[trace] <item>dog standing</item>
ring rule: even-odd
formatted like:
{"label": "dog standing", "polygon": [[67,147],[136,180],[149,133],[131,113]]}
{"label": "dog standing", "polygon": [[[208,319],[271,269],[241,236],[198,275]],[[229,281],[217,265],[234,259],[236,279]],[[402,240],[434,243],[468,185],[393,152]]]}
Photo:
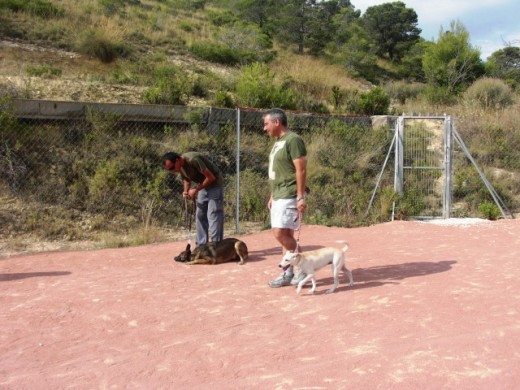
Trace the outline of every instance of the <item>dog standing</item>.
{"label": "dog standing", "polygon": [[248,248],[244,242],[235,238],[226,238],[217,243],[212,242],[200,245],[192,250],[189,243],[184,251],[180,255],[175,257],[175,261],[183,262],[190,265],[197,264],[218,264],[238,260],[240,265],[244,264],[248,257]]}
{"label": "dog standing", "polygon": [[315,292],[316,286],[315,272],[327,265],[331,263],[334,280],[333,287],[327,290],[327,293],[333,293],[339,284],[339,270],[349,275],[349,286],[353,286],[353,277],[351,272],[345,265],[345,254],[349,246],[345,242],[345,246],[341,249],[330,247],[321,248],[317,250],[301,253],[287,251],[278,267],[285,269],[290,265],[299,267],[307,276],[297,284],[297,293],[299,294],[304,284],[310,279],[312,283],[311,294]]}

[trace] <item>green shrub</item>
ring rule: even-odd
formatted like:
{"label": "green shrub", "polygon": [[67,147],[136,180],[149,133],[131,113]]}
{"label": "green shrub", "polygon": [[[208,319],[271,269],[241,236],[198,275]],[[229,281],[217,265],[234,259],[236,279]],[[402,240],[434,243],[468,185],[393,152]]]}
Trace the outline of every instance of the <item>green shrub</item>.
{"label": "green shrub", "polygon": [[187,32],[192,32],[194,29],[192,23],[191,23],[188,21],[182,20],[181,22],[180,20],[179,27],[180,29]]}
{"label": "green shrub", "polygon": [[384,90],[392,99],[400,104],[405,104],[408,99],[414,99],[418,97],[424,90],[426,86],[425,84],[417,83],[410,83],[403,81],[393,81],[395,82],[390,82],[384,85]]}
{"label": "green shrub", "polygon": [[192,94],[197,97],[203,98],[207,98],[213,85],[215,81],[214,77],[208,76],[204,74],[196,74],[193,79]]}
{"label": "green shrub", "polygon": [[217,91],[214,96],[213,99],[213,105],[217,107],[228,108],[234,108],[235,104],[233,98],[230,94],[229,92],[223,91]]}
{"label": "green shrub", "polygon": [[204,119],[205,119],[205,110],[201,108],[195,108],[195,109],[187,111],[184,115],[184,119],[189,123],[191,128],[196,131],[198,131],[202,127]]}
{"label": "green shrub", "polygon": [[176,9],[191,10],[195,10],[204,9],[205,6],[208,1],[209,0],[160,0],[160,2],[164,2],[170,4],[172,8]]}
{"label": "green shrub", "polygon": [[428,102],[433,105],[451,105],[455,103],[457,96],[447,87],[428,85],[424,90],[423,94]]}
{"label": "green shrub", "polygon": [[24,9],[25,2],[22,0],[0,0],[0,9],[6,9],[15,12],[22,12]]}
{"label": "green shrub", "polygon": [[273,59],[275,53],[270,50],[272,47],[272,42],[271,38],[261,31],[259,27],[249,24],[245,24],[241,22],[237,22],[231,25],[221,28],[217,36],[218,41],[227,47],[231,48],[238,63],[245,65],[255,62],[260,62],[267,63]]}
{"label": "green shrub", "polygon": [[464,100],[470,104],[475,104],[486,109],[500,109],[511,105],[514,101],[514,93],[511,87],[504,82],[503,80],[490,78],[483,78],[474,82],[464,93]]}
{"label": "green shrub", "polygon": [[117,84],[136,85],[137,83],[137,79],[138,77],[132,73],[129,69],[125,68],[118,68],[114,70],[113,69],[112,73],[109,78],[110,82]]}
{"label": "green shrub", "polygon": [[390,98],[388,94],[380,87],[376,87],[369,91],[360,95],[357,103],[360,111],[359,112],[360,114],[371,115],[379,115],[388,114],[390,102]]}
{"label": "green shrub", "polygon": [[245,26],[239,23],[235,23],[232,27],[227,27],[222,29],[218,36],[218,42],[208,41],[200,41],[192,43],[191,50],[194,55],[204,60],[225,65],[248,64],[255,62],[269,62],[275,54],[269,50],[272,46],[270,39],[258,29],[251,26]]}
{"label": "green shrub", "polygon": [[298,108],[305,111],[316,113],[324,114],[328,114],[329,113],[329,109],[325,102],[320,101],[312,98],[303,98],[298,100]]}
{"label": "green shrub", "polygon": [[97,0],[97,2],[99,6],[102,10],[105,15],[110,16],[114,15],[115,14],[119,11],[123,9],[124,9],[125,4],[125,0]]}
{"label": "green shrub", "polygon": [[26,73],[30,76],[45,77],[51,78],[53,77],[57,77],[61,76],[62,72],[61,68],[60,68],[50,65],[45,64],[45,65],[38,66],[32,65],[27,65],[25,69]]}
{"label": "green shrub", "polygon": [[278,107],[288,109],[294,109],[296,106],[296,97],[290,88],[287,88],[287,85],[280,85],[275,82],[274,75],[270,70],[266,64],[255,63],[243,67],[237,81],[236,92],[237,103],[243,106],[263,108],[268,107]]}
{"label": "green shrub", "polygon": [[[258,222],[266,221],[268,216],[268,210],[266,206],[269,200],[270,192],[267,186],[258,185],[258,183],[264,183],[265,179],[264,174],[256,172],[248,168],[240,173],[240,197],[239,201],[240,211],[240,215],[243,220]],[[226,210],[226,215],[233,215],[236,207],[236,176],[229,176],[226,178],[229,182],[228,189],[228,194],[226,194],[226,201],[227,205]]]}
{"label": "green shrub", "polygon": [[234,65],[240,63],[239,59],[234,51],[226,45],[218,43],[208,42],[200,41],[202,42],[194,42],[191,47],[191,50],[193,54],[201,59],[212,62],[227,65]]}
{"label": "green shrub", "polygon": [[124,44],[119,42],[115,42],[104,34],[101,30],[90,30],[81,35],[77,45],[77,49],[81,53],[91,57],[96,58],[105,63],[113,62],[117,57],[127,57],[131,50]]}
{"label": "green shrub", "polygon": [[64,11],[62,8],[55,6],[52,2],[45,0],[0,0],[0,9],[6,9],[10,10],[14,12],[25,12],[30,14],[30,15],[39,17],[45,19],[60,17],[64,17]]}
{"label": "green shrub", "polygon": [[145,92],[142,99],[147,103],[156,104],[161,104],[184,105],[188,103],[192,90],[191,80],[188,74],[180,67],[173,65],[159,66],[155,71],[153,79],[154,85]]}
{"label": "green shrub", "polygon": [[44,41],[57,47],[67,50],[74,49],[71,47],[70,36],[70,32],[65,26],[60,23],[46,23],[38,28],[28,32],[28,39],[31,40]]}
{"label": "green shrub", "polygon": [[207,10],[207,15],[211,23],[216,26],[222,26],[231,24],[235,22],[237,18],[236,17],[231,11],[227,10],[223,12],[219,12],[210,10]]}
{"label": "green shrub", "polygon": [[479,210],[483,217],[490,220],[496,220],[500,217],[501,213],[501,212],[497,205],[494,203],[488,201],[483,203],[479,205]]}
{"label": "green shrub", "polygon": [[406,192],[405,194],[397,197],[395,212],[395,218],[400,220],[404,220],[410,217],[414,217],[421,216],[424,212],[426,207],[426,203],[423,194],[418,190],[414,189]]}
{"label": "green shrub", "polygon": [[393,187],[386,187],[381,190],[379,199],[380,207],[380,216],[381,220],[386,221],[391,220],[394,205],[397,198],[397,194]]}
{"label": "green shrub", "polygon": [[337,111],[342,104],[345,97],[345,93],[339,86],[335,85],[331,88],[330,101],[336,111]]}

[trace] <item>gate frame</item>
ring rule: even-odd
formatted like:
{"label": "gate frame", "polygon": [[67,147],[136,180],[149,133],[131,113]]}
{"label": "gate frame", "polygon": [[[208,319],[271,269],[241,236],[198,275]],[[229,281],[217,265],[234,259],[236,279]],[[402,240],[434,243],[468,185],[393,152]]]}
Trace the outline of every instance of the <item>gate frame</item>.
{"label": "gate frame", "polygon": [[[368,215],[390,156],[393,149],[394,151],[394,191],[402,196],[404,192],[403,184],[404,180],[404,123],[406,119],[423,119],[444,120],[444,140],[443,151],[444,155],[442,168],[444,172],[443,207],[442,219],[447,219],[451,217],[452,205],[452,189],[453,159],[453,140],[455,140],[478,173],[504,218],[506,218],[506,210],[513,220],[514,216],[510,211],[486,177],[473,158],[454,126],[451,116],[446,115],[442,116],[407,116],[403,115],[398,117],[395,122],[394,135],[378,178],[365,215]],[[394,219],[395,201],[393,201],[392,222]],[[436,217],[413,216],[413,218],[438,218]]]}

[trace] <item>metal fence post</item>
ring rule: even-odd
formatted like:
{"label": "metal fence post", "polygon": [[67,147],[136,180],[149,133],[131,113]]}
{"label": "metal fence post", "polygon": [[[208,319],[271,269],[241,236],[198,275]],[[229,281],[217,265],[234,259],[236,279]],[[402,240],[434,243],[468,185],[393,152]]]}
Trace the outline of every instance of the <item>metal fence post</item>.
{"label": "metal fence post", "polygon": [[451,116],[445,116],[444,127],[444,147],[445,173],[444,171],[445,177],[444,193],[443,206],[443,218],[450,218],[451,214],[452,200],[452,142],[453,138],[452,135],[452,131]]}
{"label": "metal fence post", "polygon": [[235,227],[235,233],[238,234],[240,233],[240,200],[240,108],[236,108],[236,137],[237,141],[236,148],[236,206]]}
{"label": "metal fence post", "polygon": [[396,133],[395,156],[395,168],[394,185],[394,189],[398,194],[402,195],[403,191],[403,182],[404,148],[404,117],[400,116],[396,122]]}

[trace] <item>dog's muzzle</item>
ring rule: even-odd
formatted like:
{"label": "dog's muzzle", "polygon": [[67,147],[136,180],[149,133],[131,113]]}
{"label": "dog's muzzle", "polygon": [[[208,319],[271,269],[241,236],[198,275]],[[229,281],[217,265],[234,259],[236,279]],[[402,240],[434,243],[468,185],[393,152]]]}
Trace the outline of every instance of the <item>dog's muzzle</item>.
{"label": "dog's muzzle", "polygon": [[283,266],[280,264],[278,265],[280,269],[281,267],[283,271],[286,271],[290,266],[290,264],[288,264],[284,266]]}

